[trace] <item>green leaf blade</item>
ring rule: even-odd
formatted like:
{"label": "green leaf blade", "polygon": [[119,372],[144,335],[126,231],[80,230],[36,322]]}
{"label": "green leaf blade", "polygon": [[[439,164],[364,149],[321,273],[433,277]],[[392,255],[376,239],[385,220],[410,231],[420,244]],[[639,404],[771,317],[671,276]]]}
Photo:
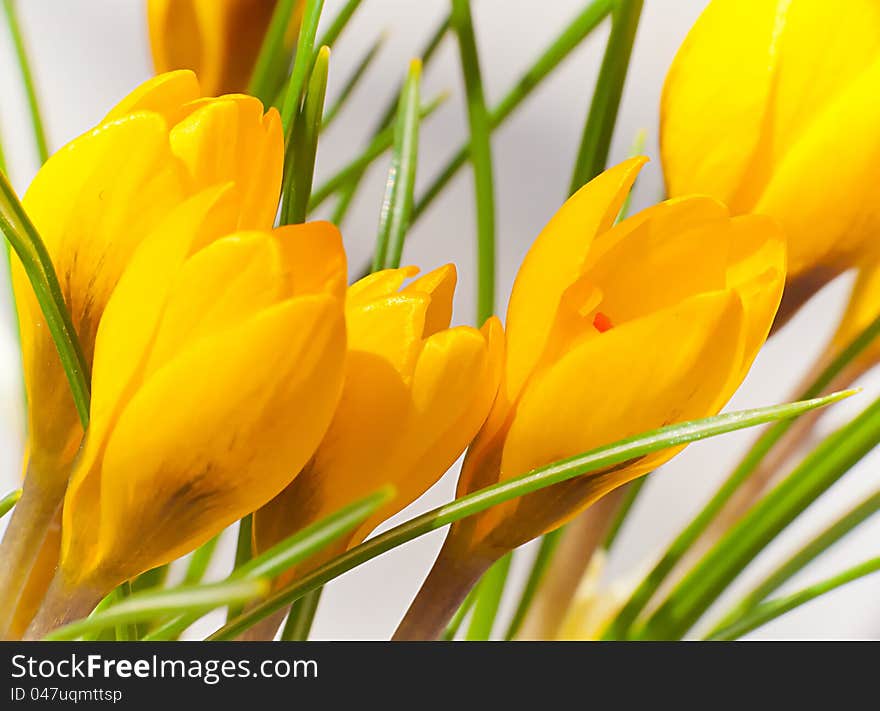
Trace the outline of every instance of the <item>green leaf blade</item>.
{"label": "green leaf blade", "polygon": [[413,207],[416,172],[418,156],[420,84],[422,67],[420,60],[413,60],[410,64],[401,94],[400,103],[395,123],[393,151],[380,218],[374,265],[374,271],[399,267],[402,256],[403,244]]}
{"label": "green leaf blade", "polygon": [[732,641],[805,604],[836,589],[880,570],[880,556],[855,566],[822,582],[810,586],[793,594],[765,602],[749,611],[736,621],[712,633],[707,639],[715,641]]}
{"label": "green leaf blade", "polygon": [[0,518],[1,518],[11,511],[18,502],[22,494],[22,489],[16,489],[0,499]]}
{"label": "green leaf blade", "polygon": [[209,640],[231,639],[266,617],[353,568],[415,538],[504,502],[552,485],[661,450],[781,419],[793,417],[851,396],[855,391],[845,391],[828,396],[805,401],[729,413],[653,430],[532,471],[524,475],[484,488],[408,521],[370,539],[310,572],[302,578],[281,589],[210,636]]}
{"label": "green leaf blade", "polygon": [[182,611],[203,613],[222,606],[249,602],[268,593],[269,581],[261,579],[227,581],[210,585],[180,587],[134,594],[122,601],[108,607],[99,613],[60,628],[47,635],[46,641],[71,640],[89,633],[124,624],[134,624],[148,621],[164,614],[178,613]]}

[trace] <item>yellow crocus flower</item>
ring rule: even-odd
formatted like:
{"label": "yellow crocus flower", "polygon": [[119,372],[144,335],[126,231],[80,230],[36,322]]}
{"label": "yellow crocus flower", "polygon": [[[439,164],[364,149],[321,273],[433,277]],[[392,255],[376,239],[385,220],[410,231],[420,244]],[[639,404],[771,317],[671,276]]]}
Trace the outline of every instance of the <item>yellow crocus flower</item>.
{"label": "yellow crocus flower", "polygon": [[[203,98],[193,72],[179,71],[157,77],[143,84],[119,103],[99,125],[54,153],[37,174],[22,201],[41,236],[52,260],[87,363],[91,367],[96,335],[105,306],[136,247],[171,211],[195,194],[211,186],[230,185],[228,230],[271,228],[277,207],[283,160],[283,136],[277,111],[264,112],[259,100],[243,96]],[[24,492],[4,538],[0,571],[0,638],[4,631],[45,530],[64,494],[70,467],[82,440],[82,429],[55,346],[43,322],[42,313],[20,262],[13,260],[12,278],[21,329],[21,344],[28,409],[28,439]]]}
{"label": "yellow crocus flower", "polygon": [[326,431],[341,391],[345,354],[344,296],[347,265],[339,233],[329,222],[290,226],[271,231],[239,231],[222,237],[231,215],[228,187],[208,189],[180,206],[140,245],[110,299],[98,329],[92,383],[91,423],[64,499],[60,566],[30,634],[40,634],[71,615],[80,615],[119,583],[182,556],[276,496],[306,464]]}
{"label": "yellow crocus flower", "polygon": [[503,349],[503,334],[499,320],[493,317],[480,330],[467,326],[450,327],[457,270],[451,263],[400,287],[419,271],[413,267],[380,271],[356,282],[347,291],[346,306],[348,345],[345,383],[341,400],[325,437],[303,472],[274,500],[254,515],[256,549],[261,552],[298,530],[391,483],[395,496],[347,537],[321,551],[304,565],[311,568],[342,550],[360,542],[380,523],[419,497],[443,475],[467,447],[485,420],[498,389]]}
{"label": "yellow crocus flower", "polygon": [[[242,92],[246,89],[275,7],[278,0],[147,0],[147,12],[151,48],[156,73],[179,69],[189,69],[196,72],[206,92],[210,94]],[[297,0],[285,40],[292,46],[302,18],[305,0]]]}
{"label": "yellow crocus flower", "polygon": [[669,70],[662,97],[660,134],[663,164],[669,195],[708,194],[727,204],[733,214],[755,213],[769,215],[780,223],[788,240],[790,282],[780,319],[805,299],[829,279],[866,258],[880,256],[876,235],[880,229],[880,191],[876,168],[880,159],[880,105],[875,94],[880,81],[880,3],[870,0],[830,3],[819,0],[712,0],[688,35]]}
{"label": "yellow crocus flower", "polygon": [[[740,384],[769,331],[783,289],[786,255],[781,234],[771,219],[758,216],[730,218],[726,207],[709,197],[696,197],[667,200],[611,227],[644,159],[631,159],[603,173],[571,197],[546,226],[529,251],[515,280],[508,308],[506,374],[491,414],[467,454],[458,486],[459,496],[593,448],[657,427],[717,413]],[[498,506],[454,524],[426,584],[398,631],[398,638],[435,636],[475,581],[497,558],[528,540],[557,528],[612,490],[658,467],[681,449],[672,448],[616,468],[563,483]]]}

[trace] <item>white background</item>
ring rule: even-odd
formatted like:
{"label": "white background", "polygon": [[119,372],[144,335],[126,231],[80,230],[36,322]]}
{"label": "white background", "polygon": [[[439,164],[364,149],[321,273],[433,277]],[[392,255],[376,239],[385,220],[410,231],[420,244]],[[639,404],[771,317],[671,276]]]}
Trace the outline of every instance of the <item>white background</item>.
{"label": "white background", "polygon": [[[151,74],[143,0],[19,0],[21,20],[32,55],[52,150],[94,125],[114,103]],[[499,310],[502,314],[515,270],[531,241],[564,198],[607,31],[605,25],[552,75],[494,136],[499,250]],[[333,52],[329,102],[378,33],[388,31],[388,40],[378,60],[319,150],[318,182],[355,154],[403,75],[407,63],[447,11],[446,0],[366,0]],[[755,435],[739,433],[692,446],[651,480],[622,533],[610,565],[610,576],[625,575],[655,554],[699,508]],[[443,536],[436,533],[386,555],[334,582],[324,594],[314,631],[316,638],[388,638],[429,566]],[[662,190],[656,142],[658,101],[663,77],[680,42],[706,2],[702,0],[647,0],[612,149],[612,162],[625,158],[637,129],[647,128],[650,163],[640,179],[635,205],[642,208],[656,201]],[[585,0],[478,0],[473,6],[489,101],[494,103],[582,6]],[[848,276],[827,288],[765,348],[731,407],[740,408],[784,401],[833,328],[847,293]],[[459,265],[460,283],[456,299],[456,321],[471,321],[474,309],[473,211],[470,174],[464,170],[411,232],[404,260],[428,270],[450,260]],[[880,638],[880,574],[840,590],[753,633],[750,638],[779,639]],[[419,183],[423,187],[465,136],[465,118],[456,47],[449,37],[425,76],[425,97],[449,89],[453,97],[422,129]],[[0,492],[16,487],[23,438],[18,367],[4,273],[0,287]],[[738,590],[818,528],[878,486],[877,455],[867,457],[787,531],[742,577]],[[0,126],[14,184],[21,193],[27,187],[36,167],[24,99],[5,26],[0,32]],[[352,265],[357,268],[368,254],[374,239],[386,162],[374,168],[343,230]],[[794,589],[875,555],[880,547],[880,517],[862,526],[795,579],[787,589]],[[837,408],[822,421],[826,432],[868,403],[878,390],[876,377],[865,379],[866,393]],[[454,488],[454,471],[402,515],[408,516],[448,500]],[[324,19],[333,18],[342,1],[327,0]]]}

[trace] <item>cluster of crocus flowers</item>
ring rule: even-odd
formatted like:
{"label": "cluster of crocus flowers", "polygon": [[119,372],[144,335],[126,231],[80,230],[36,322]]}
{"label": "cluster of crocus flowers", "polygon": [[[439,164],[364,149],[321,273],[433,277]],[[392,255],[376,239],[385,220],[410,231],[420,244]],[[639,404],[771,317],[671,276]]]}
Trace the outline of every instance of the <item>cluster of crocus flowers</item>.
{"label": "cluster of crocus flowers", "polygon": [[[97,127],[60,149],[40,170],[23,199],[24,207],[40,234],[56,269],[63,296],[88,366],[92,366],[96,337],[105,307],[136,249],[168,216],[194,196],[211,187],[224,186],[230,191],[228,231],[271,228],[277,207],[283,160],[283,140],[279,115],[273,110],[265,114],[260,101],[243,95],[203,98],[195,75],[185,70],[157,76],[139,87],[112,110]],[[63,497],[73,461],[79,449],[83,431],[59,358],[24,270],[15,260],[12,277],[21,328],[21,343],[28,408],[28,442],[24,492],[4,539],[4,564],[0,570],[0,636],[5,628],[46,529]]]}
{"label": "cluster of crocus flowers", "polygon": [[225,186],[204,191],[176,209],[137,250],[107,305],[96,338],[90,427],[65,495],[59,569],[34,624],[34,635],[51,628],[67,615],[87,612],[102,597],[123,581],[182,556],[278,494],[307,462],[328,426],[341,390],[345,352],[343,301],[346,270],[340,235],[328,222],[291,226],[269,231],[229,231],[237,210],[235,195]]}
{"label": "cluster of crocus flowers", "polygon": [[[644,161],[633,159],[603,173],[570,198],[539,235],[525,259],[514,284],[508,309],[505,373],[493,410],[468,452],[458,486],[459,496],[642,431],[717,413],[740,384],[769,331],[781,297],[785,276],[785,247],[774,221],[760,216],[731,217],[722,203],[701,196],[663,202],[611,227]],[[471,587],[493,562],[512,549],[565,523],[605,494],[666,462],[677,450],[669,449],[620,466],[547,488],[453,524],[432,571],[397,632],[397,639],[436,637]]]}
{"label": "cluster of crocus flowers", "polygon": [[713,0],[693,27],[677,55],[666,80],[661,105],[661,153],[669,196],[706,193],[726,203],[733,214],[757,213],[775,217],[787,237],[789,252],[789,281],[780,317],[785,317],[829,279],[854,266],[871,265],[879,258],[876,236],[880,228],[880,192],[876,168],[880,154],[880,138],[876,130],[880,115],[875,89],[880,81],[880,5],[872,0],[832,3],[815,0]]}
{"label": "cluster of crocus flowers", "polygon": [[[196,72],[207,94],[242,92],[246,90],[278,0],[147,0],[147,13],[152,54],[156,72],[161,73],[179,69],[188,69]],[[304,0],[296,0],[284,40],[286,45],[293,47],[305,4]]]}

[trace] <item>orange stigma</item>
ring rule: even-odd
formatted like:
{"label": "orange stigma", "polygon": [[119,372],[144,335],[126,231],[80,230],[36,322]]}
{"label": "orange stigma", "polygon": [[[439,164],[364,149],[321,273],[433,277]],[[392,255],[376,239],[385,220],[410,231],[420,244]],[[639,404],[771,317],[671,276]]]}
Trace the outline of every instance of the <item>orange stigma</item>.
{"label": "orange stigma", "polygon": [[605,314],[601,312],[597,312],[593,320],[593,325],[601,334],[611,329],[614,325],[609,317]]}

